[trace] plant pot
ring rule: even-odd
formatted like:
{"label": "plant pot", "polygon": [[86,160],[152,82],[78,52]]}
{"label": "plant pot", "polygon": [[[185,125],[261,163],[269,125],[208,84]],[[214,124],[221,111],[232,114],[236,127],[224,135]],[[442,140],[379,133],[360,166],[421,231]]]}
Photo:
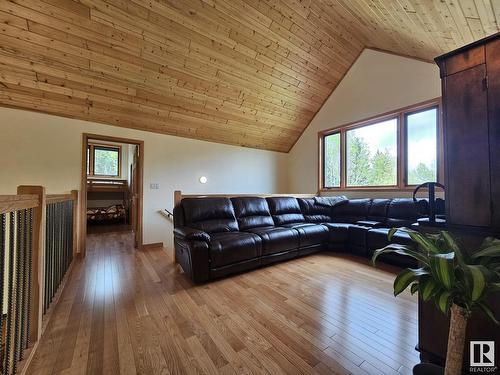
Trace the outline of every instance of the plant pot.
{"label": "plant pot", "polygon": [[421,363],[414,366],[413,371],[413,375],[443,375],[444,373],[444,368],[440,366],[434,364],[426,363]]}

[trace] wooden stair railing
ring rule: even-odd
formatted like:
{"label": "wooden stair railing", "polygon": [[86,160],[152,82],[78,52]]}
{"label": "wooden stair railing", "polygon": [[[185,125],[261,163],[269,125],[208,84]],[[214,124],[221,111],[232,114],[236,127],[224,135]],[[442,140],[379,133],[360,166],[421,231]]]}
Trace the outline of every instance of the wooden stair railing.
{"label": "wooden stair railing", "polygon": [[[47,295],[53,296],[70,266],[76,251],[77,227],[76,223],[78,192],[74,191],[67,195],[46,195],[43,186],[18,186],[17,195],[0,195],[0,350],[0,375],[7,375],[25,372],[32,358],[42,333]],[[46,249],[49,249],[52,262],[47,268]],[[47,246],[46,238],[51,240]],[[51,279],[50,284],[45,281]]]}

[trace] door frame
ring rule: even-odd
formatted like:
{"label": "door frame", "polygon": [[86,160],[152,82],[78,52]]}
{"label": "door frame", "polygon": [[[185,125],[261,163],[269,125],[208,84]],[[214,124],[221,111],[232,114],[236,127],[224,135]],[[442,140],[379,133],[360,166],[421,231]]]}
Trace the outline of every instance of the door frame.
{"label": "door frame", "polygon": [[89,140],[105,141],[112,142],[130,144],[138,146],[139,150],[139,155],[137,168],[138,180],[138,184],[137,189],[138,193],[137,212],[137,248],[142,248],[143,244],[143,196],[144,174],[144,141],[140,140],[110,136],[87,133],[82,133],[82,158],[80,208],[80,256],[85,258],[86,252],[87,218],[86,209],[87,211],[87,175],[86,171],[87,163],[87,147]]}

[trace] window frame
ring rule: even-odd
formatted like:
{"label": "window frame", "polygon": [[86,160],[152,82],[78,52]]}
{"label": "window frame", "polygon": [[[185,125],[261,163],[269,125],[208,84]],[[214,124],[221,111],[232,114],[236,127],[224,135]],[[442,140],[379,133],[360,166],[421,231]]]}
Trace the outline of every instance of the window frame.
{"label": "window frame", "polygon": [[[87,149],[89,153],[88,162],[89,169],[89,173],[87,173],[87,177],[106,178],[121,178],[122,173],[121,169],[122,155],[122,145],[116,145],[100,143],[92,143],[88,142]],[[111,175],[95,174],[95,149],[115,150],[118,152],[118,175]]]}
{"label": "window frame", "polygon": [[[407,184],[407,167],[408,157],[407,153],[406,120],[407,115],[435,108],[437,109],[437,119],[436,123],[437,127],[437,152],[436,156],[437,174],[437,181],[443,184],[444,171],[443,148],[442,109],[442,102],[440,97],[430,100],[375,116],[338,127],[328,129],[318,132],[318,148],[319,152],[318,173],[318,190],[321,192],[367,190],[387,191],[408,190],[412,190],[418,185],[411,185]],[[372,125],[396,118],[397,120],[397,184],[388,186],[347,186],[347,170],[346,172],[347,158],[346,149],[347,139],[346,135],[347,131]],[[325,161],[324,142],[325,136],[340,133],[340,187],[325,187],[324,165]]]}

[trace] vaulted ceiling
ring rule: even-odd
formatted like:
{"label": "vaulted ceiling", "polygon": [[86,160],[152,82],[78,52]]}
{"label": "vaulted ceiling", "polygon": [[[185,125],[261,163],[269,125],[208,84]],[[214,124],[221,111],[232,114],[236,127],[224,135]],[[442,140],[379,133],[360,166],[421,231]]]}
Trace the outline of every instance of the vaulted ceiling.
{"label": "vaulted ceiling", "polygon": [[0,0],[0,105],[29,109],[63,116],[162,133],[277,151],[288,151],[364,48],[371,47],[428,60],[438,55],[498,31],[500,20],[500,0],[141,0]]}

